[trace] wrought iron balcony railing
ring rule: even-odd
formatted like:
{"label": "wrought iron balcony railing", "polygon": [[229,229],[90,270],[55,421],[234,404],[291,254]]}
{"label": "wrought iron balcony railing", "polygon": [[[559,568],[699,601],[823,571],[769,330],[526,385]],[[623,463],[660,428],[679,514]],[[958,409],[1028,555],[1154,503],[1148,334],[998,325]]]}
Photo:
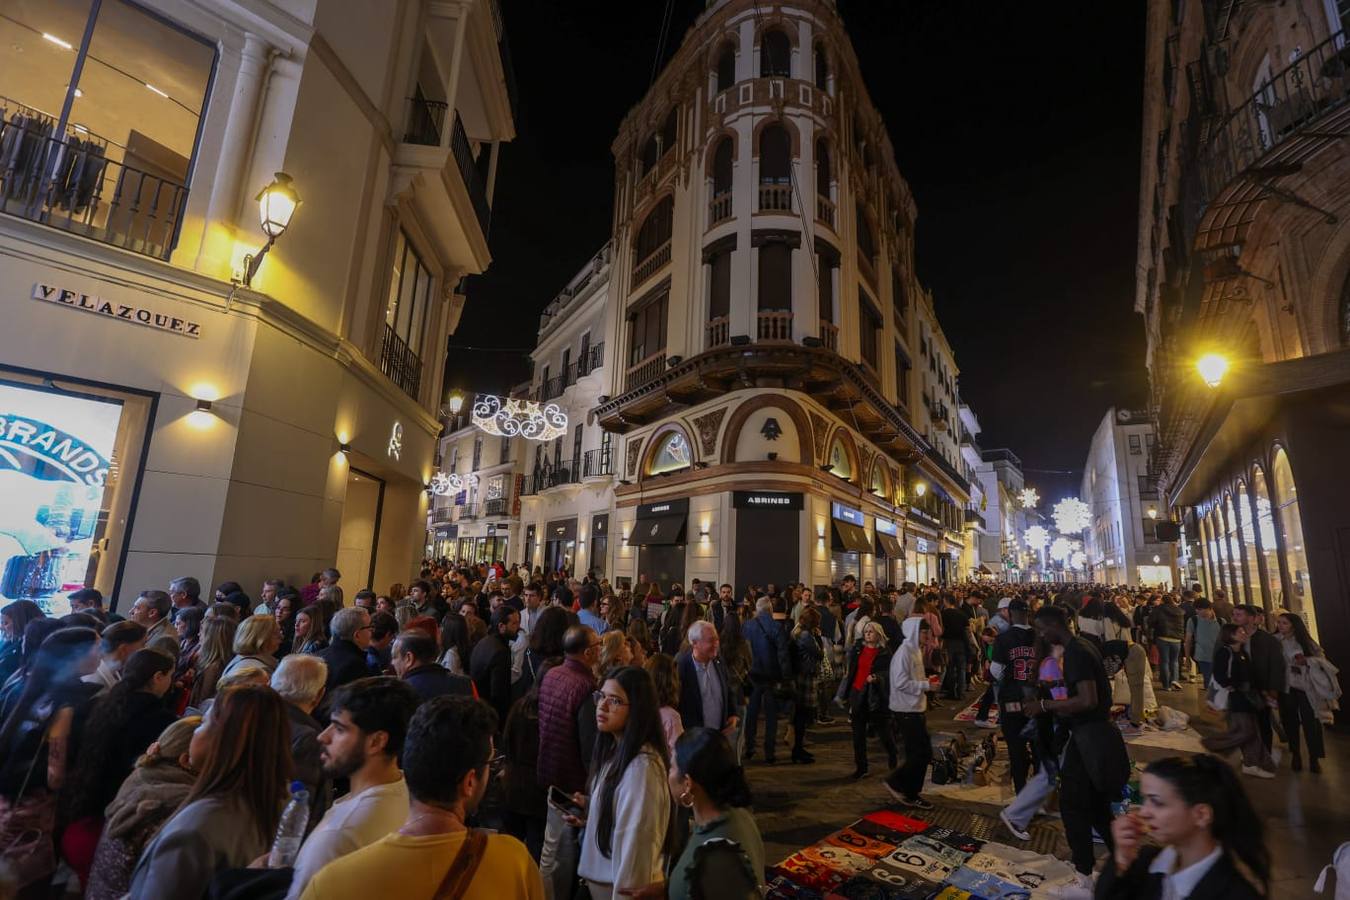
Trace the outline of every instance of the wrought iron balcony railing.
{"label": "wrought iron balcony railing", "polygon": [[582,477],[586,478],[613,475],[612,452],[612,447],[602,447],[588,451],[583,454]]}
{"label": "wrought iron balcony railing", "polygon": [[451,137],[451,149],[474,209],[484,236],[488,233],[491,212],[483,179],[479,172],[470,141],[458,115],[454,119]]}
{"label": "wrought iron balcony railing", "polygon": [[448,106],[446,102],[429,100],[423,97],[408,97],[409,106],[404,139],[405,143],[429,146],[440,146],[442,131]]}
{"label": "wrought iron balcony railing", "polygon": [[391,327],[386,323],[384,327],[380,357],[380,370],[406,393],[416,399],[420,391],[420,380],[422,369],[422,362],[417,354],[413,352]]}

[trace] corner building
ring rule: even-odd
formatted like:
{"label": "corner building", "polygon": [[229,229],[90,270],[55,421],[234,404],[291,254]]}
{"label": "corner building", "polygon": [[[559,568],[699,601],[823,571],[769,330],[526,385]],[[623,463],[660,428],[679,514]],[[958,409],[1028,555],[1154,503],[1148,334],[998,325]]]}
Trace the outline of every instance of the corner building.
{"label": "corner building", "polygon": [[897,168],[884,125],[868,98],[849,39],[832,2],[712,1],[646,96],[626,117],[613,144],[616,180],[611,272],[603,322],[607,382],[589,418],[613,436],[614,512],[609,525],[610,578],[687,583],[693,578],[746,585],[798,580],[821,586],[850,573],[877,583],[958,578],[970,487],[960,469],[957,370],[936,321],[933,303],[913,274],[915,205]]}
{"label": "corner building", "polygon": [[[67,591],[90,584],[125,608],[142,588],[164,588],[175,576],[195,576],[206,587],[233,578],[252,594],[265,576],[305,583],[314,571],[337,562],[346,590],[407,580],[421,555],[438,420],[444,345],[462,310],[461,279],[490,265],[487,238],[499,144],[514,137],[512,78],[496,0],[345,2],[138,0],[11,0],[0,20],[0,264],[4,287],[0,367],[0,602],[30,597],[61,614]],[[245,287],[245,258],[264,247],[257,197],[278,171],[289,174],[302,203]]]}

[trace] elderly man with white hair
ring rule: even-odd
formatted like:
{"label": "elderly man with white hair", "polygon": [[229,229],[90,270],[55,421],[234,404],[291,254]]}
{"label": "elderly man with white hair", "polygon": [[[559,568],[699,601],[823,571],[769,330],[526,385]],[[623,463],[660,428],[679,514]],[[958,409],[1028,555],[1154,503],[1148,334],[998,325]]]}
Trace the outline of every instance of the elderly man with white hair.
{"label": "elderly man with white hair", "polygon": [[338,687],[357,679],[375,674],[370,668],[366,653],[372,638],[372,628],[368,611],[361,607],[340,608],[333,616],[330,623],[332,639],[329,646],[319,654],[328,666],[328,677],[327,688],[330,693]]}
{"label": "elderly man with white hair", "polygon": [[286,703],[294,777],[306,785],[311,799],[311,821],[317,821],[330,805],[331,791],[322,773],[321,750],[318,737],[324,726],[312,715],[325,696],[329,667],[317,656],[306,654],[293,654],[283,658],[271,678],[271,687]]}
{"label": "elderly man with white hair", "polygon": [[679,711],[684,729],[707,727],[721,731],[729,737],[736,733],[739,720],[736,714],[737,706],[734,697],[735,681],[719,654],[720,644],[718,633],[710,621],[700,620],[691,624],[686,634],[690,647],[678,655],[676,660],[680,683]]}

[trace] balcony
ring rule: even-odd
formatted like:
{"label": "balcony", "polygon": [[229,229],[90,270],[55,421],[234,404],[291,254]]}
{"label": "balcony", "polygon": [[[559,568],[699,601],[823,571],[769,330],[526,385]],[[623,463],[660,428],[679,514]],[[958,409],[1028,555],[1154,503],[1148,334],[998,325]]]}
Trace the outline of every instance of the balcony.
{"label": "balcony", "polygon": [[485,236],[488,232],[490,217],[490,208],[487,198],[486,189],[477,167],[471,145],[460,118],[456,115],[451,135],[451,149],[469,195],[480,226]]}
{"label": "balcony", "polygon": [[792,189],[790,184],[778,184],[760,183],[758,197],[758,210],[762,212],[792,212]]}
{"label": "balcony", "polygon": [[709,201],[709,215],[708,228],[732,217],[732,193],[728,191],[717,195]]}
{"label": "balcony", "polygon": [[793,313],[789,311],[760,311],[757,315],[757,333],[759,341],[792,341],[792,323]]}
{"label": "balcony", "polygon": [[819,325],[822,344],[825,348],[838,353],[838,327],[831,322],[820,320]]}
{"label": "balcony", "polygon": [[634,365],[629,367],[625,376],[625,391],[634,390],[647,384],[662,375],[666,370],[666,354],[664,349],[651,355]]}
{"label": "balcony", "polygon": [[0,211],[151,257],[167,261],[174,247],[189,193],[185,185],[127,166],[106,157],[108,142],[88,132],[73,132],[60,139],[37,127],[33,119],[17,117],[22,124],[10,120],[0,123],[0,148],[4,148],[0,171]]}
{"label": "balcony", "polygon": [[1339,32],[1304,53],[1272,77],[1214,129],[1198,154],[1202,215],[1195,249],[1211,249],[1243,242],[1260,203],[1270,197],[1290,201],[1291,195],[1269,183],[1299,171],[1314,154],[1338,141],[1350,125],[1350,50],[1346,46],[1346,32]]}
{"label": "balcony", "polygon": [[816,197],[816,221],[827,226],[833,230],[835,227],[835,220],[836,210],[834,202],[827,197],[817,194]]}
{"label": "balcony", "polygon": [[394,331],[385,323],[380,353],[380,367],[382,372],[407,394],[415,399],[419,398],[422,361]]}
{"label": "balcony", "polygon": [[583,478],[605,477],[613,475],[612,447],[602,447],[588,451],[583,454],[582,473]]}
{"label": "balcony", "polygon": [[[439,255],[467,274],[476,274],[485,270],[492,260],[487,244],[490,210],[484,179],[460,117],[453,110],[425,100],[412,100],[408,108],[408,118],[394,156],[389,193],[392,199],[411,205],[424,225],[427,239],[436,246]],[[452,116],[453,121],[443,121],[446,115]]]}
{"label": "balcony", "polygon": [[723,316],[715,317],[709,321],[705,327],[706,333],[706,348],[718,347],[729,343],[729,316]]}
{"label": "balcony", "polygon": [[525,481],[523,495],[536,495],[546,490],[570,484],[580,483],[580,469],[570,460],[564,460],[556,463],[546,463],[534,471]]}
{"label": "balcony", "polygon": [[405,143],[427,146],[439,146],[446,113],[448,109],[448,102],[434,101],[419,96],[410,98],[404,139]]}
{"label": "balcony", "polygon": [[575,384],[579,378],[586,376],[603,364],[604,352],[604,343],[602,342],[589,348],[584,355],[574,363],[568,365],[564,371],[542,382],[532,395],[537,402],[546,402],[561,396],[567,388]]}
{"label": "balcony", "polygon": [[485,500],[482,505],[483,513],[484,517],[502,517],[511,515],[511,510],[510,499],[506,497]]}
{"label": "balcony", "polygon": [[672,249],[671,242],[667,241],[634,266],[632,281],[630,287],[635,288],[650,278],[658,271],[670,262]]}

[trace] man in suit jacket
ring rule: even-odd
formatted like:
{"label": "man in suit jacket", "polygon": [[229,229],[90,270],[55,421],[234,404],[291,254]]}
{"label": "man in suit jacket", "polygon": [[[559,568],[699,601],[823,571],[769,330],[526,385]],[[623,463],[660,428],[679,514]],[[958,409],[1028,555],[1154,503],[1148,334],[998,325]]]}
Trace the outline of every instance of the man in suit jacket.
{"label": "man in suit jacket", "polygon": [[676,662],[680,680],[679,710],[684,728],[707,727],[733,734],[738,723],[730,673],[719,655],[720,642],[717,631],[711,622],[700,620],[691,625],[687,636],[691,647],[677,655]]}
{"label": "man in suit jacket", "polygon": [[1273,742],[1272,705],[1286,688],[1286,665],[1280,640],[1264,628],[1265,614],[1262,608],[1249,604],[1234,607],[1233,620],[1244,631],[1246,648],[1251,662],[1252,688],[1262,696],[1262,706],[1257,715],[1258,731],[1268,752]]}

